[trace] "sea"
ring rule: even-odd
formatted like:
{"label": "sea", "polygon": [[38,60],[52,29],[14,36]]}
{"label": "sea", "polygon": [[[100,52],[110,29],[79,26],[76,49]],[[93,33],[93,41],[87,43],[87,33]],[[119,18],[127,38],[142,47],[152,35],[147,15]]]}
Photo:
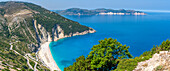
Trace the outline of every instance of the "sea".
{"label": "sea", "polygon": [[50,49],[53,57],[60,69],[63,71],[65,67],[67,67],[71,65],[75,62],[78,57],[83,56],[81,55],[87,56],[91,50],[94,44],[95,45],[99,44],[98,40],[102,40],[106,38],[110,38],[117,39],[117,41],[124,45],[130,46],[129,50],[131,54],[135,57],[140,56],[143,52],[148,51],[154,46],[159,45],[164,41],[165,41],[170,38],[170,13],[160,12],[147,12],[147,15],[139,16],[129,15],[125,16],[121,15],[117,16],[109,15],[105,15],[85,16],[64,16],[64,17],[80,23],[81,24],[92,28],[96,30],[96,33],[89,34],[61,39],[59,41],[50,43]]}

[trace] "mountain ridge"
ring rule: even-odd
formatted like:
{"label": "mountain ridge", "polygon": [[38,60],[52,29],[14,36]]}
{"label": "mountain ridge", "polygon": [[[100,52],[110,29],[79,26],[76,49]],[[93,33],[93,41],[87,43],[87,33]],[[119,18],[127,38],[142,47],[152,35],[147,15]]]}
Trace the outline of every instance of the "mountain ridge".
{"label": "mountain ridge", "polygon": [[86,9],[76,8],[68,8],[70,9],[62,10],[52,10],[55,12],[62,15],[145,15],[147,14],[141,11],[129,10],[122,9],[116,10],[112,9],[100,8],[90,10]]}
{"label": "mountain ridge", "polygon": [[38,56],[38,50],[42,44],[46,43],[44,42],[49,42],[58,40],[62,38],[75,36],[76,35],[81,35],[95,32],[95,30],[89,27],[85,26],[82,25],[77,22],[67,19],[61,16],[42,7],[32,3],[24,2],[13,1],[9,1],[7,2],[0,2],[0,45],[0,52],[2,52],[0,55],[0,68],[6,70],[13,70],[11,69],[18,70],[51,70],[51,68],[42,61]]}

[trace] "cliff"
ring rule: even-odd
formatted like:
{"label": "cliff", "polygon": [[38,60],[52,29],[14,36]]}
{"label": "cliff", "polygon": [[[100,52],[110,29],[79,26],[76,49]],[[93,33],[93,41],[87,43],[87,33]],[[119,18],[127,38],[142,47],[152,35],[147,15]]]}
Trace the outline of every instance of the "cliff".
{"label": "cliff", "polygon": [[170,51],[169,53],[170,47],[170,40],[165,40],[167,41],[164,41],[159,45],[154,46],[151,50],[147,51],[146,51],[143,53],[138,57],[131,58],[127,59],[123,59],[119,61],[119,64],[118,64],[116,69],[113,71],[169,71],[170,65],[169,59]]}
{"label": "cliff", "polygon": [[170,71],[170,52],[166,51],[160,51],[160,52],[153,55],[153,57],[148,60],[140,62],[138,64],[134,71]]}
{"label": "cliff", "polygon": [[77,22],[67,19],[61,16],[42,7],[31,3],[10,1],[8,2],[0,2],[0,50],[1,54],[0,55],[0,68],[8,70],[14,69],[15,70],[49,70],[49,68],[44,65],[38,57],[37,52],[39,48],[42,44],[46,42],[55,41],[62,38],[85,34],[89,33],[93,33],[96,31],[93,29],[82,25]]}
{"label": "cliff", "polygon": [[[90,33],[93,33],[97,31],[93,30],[95,29],[89,28],[89,30],[86,30],[82,32],[78,32],[78,31],[75,33],[69,33],[69,35],[65,35],[64,32],[64,31],[59,25],[55,25],[53,29],[52,27],[52,34],[49,34],[51,33],[47,31],[42,25],[38,24],[38,26],[36,26],[37,24],[36,20],[34,20],[34,26],[37,36],[37,37],[40,43],[41,41],[42,44],[46,42],[56,41],[63,38],[70,37],[78,35],[82,35]],[[39,34],[40,33],[42,34]]]}

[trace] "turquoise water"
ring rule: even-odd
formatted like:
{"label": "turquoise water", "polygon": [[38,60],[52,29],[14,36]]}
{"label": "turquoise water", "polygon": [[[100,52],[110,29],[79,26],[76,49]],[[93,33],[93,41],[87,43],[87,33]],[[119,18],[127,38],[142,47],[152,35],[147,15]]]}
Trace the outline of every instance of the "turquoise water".
{"label": "turquoise water", "polygon": [[144,51],[146,51],[150,50],[153,46],[154,45],[159,45],[163,41],[170,38],[170,13],[148,13],[148,15],[144,16],[65,16],[65,17],[78,22],[82,24],[93,28],[97,31],[96,33],[79,36],[77,36],[69,38],[62,39],[56,42],[52,42],[50,45],[50,48],[54,59],[58,65],[61,70],[63,70],[65,66],[66,67],[73,64],[74,61],[75,63],[75,59],[82,55],[83,55],[87,56],[93,46],[94,45],[98,44],[98,41],[103,39],[106,38],[111,38],[109,37],[116,39],[123,44],[125,44],[130,47],[129,51],[133,56],[137,56],[141,55]]}

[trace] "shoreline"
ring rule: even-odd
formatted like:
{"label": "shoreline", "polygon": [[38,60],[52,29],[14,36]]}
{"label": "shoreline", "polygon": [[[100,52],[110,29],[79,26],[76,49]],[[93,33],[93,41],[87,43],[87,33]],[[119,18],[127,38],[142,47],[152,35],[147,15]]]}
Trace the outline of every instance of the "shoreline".
{"label": "shoreline", "polygon": [[[57,70],[57,71],[61,71],[61,70],[58,66],[54,59],[53,58],[49,45],[51,41],[47,41],[49,42],[42,43],[40,47],[38,52],[38,56],[42,63],[52,71]],[[71,36],[72,35],[66,36],[62,36],[59,38],[54,39],[54,41],[58,41],[59,39],[63,39],[63,38],[75,36],[79,35],[83,35],[91,33],[95,33],[96,32],[93,28],[93,30],[90,30],[79,33],[80,32],[75,33]]]}
{"label": "shoreline", "polygon": [[61,71],[57,64],[53,58],[52,54],[51,53],[50,47],[49,46],[50,42],[44,42],[46,43],[42,44],[38,53],[38,54],[40,58],[47,67],[50,67],[48,68],[52,71],[57,70],[57,71]]}

